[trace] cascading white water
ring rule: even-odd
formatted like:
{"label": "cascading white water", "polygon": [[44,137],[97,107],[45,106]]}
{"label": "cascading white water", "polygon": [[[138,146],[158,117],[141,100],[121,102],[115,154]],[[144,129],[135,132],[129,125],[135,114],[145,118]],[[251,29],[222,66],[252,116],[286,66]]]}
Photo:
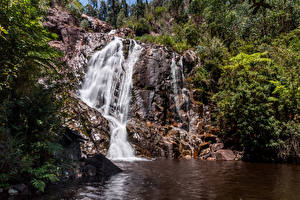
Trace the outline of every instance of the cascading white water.
{"label": "cascading white water", "polygon": [[175,103],[176,110],[179,115],[180,106],[179,106],[178,89],[177,81],[178,79],[178,71],[175,59],[175,55],[173,52],[173,55],[171,63],[171,68],[173,84],[174,99]]}
{"label": "cascading white water", "polygon": [[[173,53],[171,68],[173,84],[174,99],[175,103],[176,110],[181,121],[182,117],[179,112],[181,108],[180,102],[185,102],[187,114],[188,122],[188,131],[185,130],[181,128],[174,128],[175,130],[179,130],[181,140],[183,137],[182,133],[184,133],[184,136],[188,138],[191,144],[192,143],[191,141],[192,139],[188,133],[190,129],[190,125],[189,121],[190,117],[189,112],[189,103],[188,105],[189,100],[189,96],[185,94],[190,92],[185,88],[184,79],[183,62],[181,57],[177,66],[175,58],[175,54]],[[178,82],[181,79],[183,86],[181,90],[178,86]],[[189,144],[188,144],[191,150],[193,156],[194,147]]]}
{"label": "cascading white water", "polygon": [[94,54],[88,64],[88,70],[83,83],[82,89],[79,91],[80,97],[85,103],[91,107],[98,109],[109,122],[110,123],[111,139],[107,157],[113,160],[124,160],[129,161],[138,159],[135,154],[133,149],[127,140],[127,133],[126,128],[127,118],[130,100],[130,91],[132,87],[132,80],[133,68],[139,57],[142,47],[132,40],[130,45],[127,59],[125,59],[123,49],[123,43],[121,38],[115,37],[116,38],[100,51]]}
{"label": "cascading white water", "polygon": [[[185,94],[189,92],[185,87],[184,80],[184,76],[183,67],[182,56],[180,59],[178,65],[180,66],[177,66],[175,58],[175,54],[173,53],[172,61],[171,64],[171,68],[173,84],[174,99],[175,103],[176,110],[180,119],[181,119],[180,112],[179,112],[181,108],[179,107],[181,106],[180,103],[183,102],[187,102],[186,105],[185,103],[186,107],[188,118],[189,119],[189,108],[188,101],[189,102],[188,98],[190,98]],[[183,88],[181,90],[178,86],[178,81],[180,80],[180,78],[183,84]]]}

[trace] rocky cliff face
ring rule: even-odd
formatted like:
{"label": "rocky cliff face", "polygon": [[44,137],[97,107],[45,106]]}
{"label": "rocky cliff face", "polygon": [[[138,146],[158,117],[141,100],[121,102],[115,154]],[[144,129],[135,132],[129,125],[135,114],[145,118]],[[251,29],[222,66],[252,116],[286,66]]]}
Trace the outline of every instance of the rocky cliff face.
{"label": "rocky cliff face", "polygon": [[[212,144],[220,141],[212,134],[217,130],[210,125],[207,119],[209,112],[205,107],[198,105],[193,99],[193,93],[189,87],[184,83],[184,71],[189,72],[195,63],[195,55],[191,52],[185,52],[183,57],[176,53],[169,50],[165,47],[140,43],[143,49],[139,59],[134,68],[132,96],[130,108],[130,114],[127,129],[129,140],[136,150],[137,155],[148,157],[188,158],[193,157],[201,157],[203,158],[214,157],[214,152],[219,150],[220,145],[213,149]],[[67,68],[61,70],[61,73],[71,72],[75,78],[71,83],[74,90],[70,92],[73,99],[72,103],[68,104],[65,108],[70,114],[65,124],[71,128],[79,131],[89,141],[82,145],[82,150],[87,154],[93,154],[99,152],[106,154],[109,146],[109,141],[110,135],[108,122],[98,111],[87,106],[77,97],[76,92],[80,87],[89,59],[94,52],[101,49],[116,36],[125,38],[129,35],[135,34],[129,29],[125,29],[113,31],[111,26],[99,20],[84,15],[82,17],[88,19],[91,28],[94,32],[88,32],[78,27],[79,22],[69,14],[59,8],[51,8],[44,24],[51,30],[60,36],[59,41],[52,41],[51,45],[59,49],[65,53],[63,60],[67,63]],[[124,41],[124,52],[128,51],[130,43],[128,39]]]}

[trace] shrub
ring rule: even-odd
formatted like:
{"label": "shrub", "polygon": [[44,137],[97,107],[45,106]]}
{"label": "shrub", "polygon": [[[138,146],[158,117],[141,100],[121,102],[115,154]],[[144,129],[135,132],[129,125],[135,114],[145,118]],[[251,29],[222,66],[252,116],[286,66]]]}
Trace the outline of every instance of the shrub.
{"label": "shrub", "polygon": [[79,6],[78,8],[78,3],[72,2],[68,4],[67,5],[66,7],[69,12],[73,15],[78,18],[81,18],[82,12],[82,10]]}
{"label": "shrub", "polygon": [[136,25],[135,26],[134,30],[135,30],[137,36],[141,36],[150,32],[150,25],[148,21],[144,18],[140,18]]}
{"label": "shrub", "polygon": [[[267,160],[272,161],[285,159],[296,154],[300,151],[298,146],[300,134],[299,129],[295,123],[297,120],[297,105],[299,101],[296,96],[299,93],[297,87],[287,87],[298,83],[293,79],[287,78],[294,75],[283,72],[291,70],[273,64],[272,60],[266,57],[267,53],[256,53],[250,55],[241,53],[231,59],[231,64],[222,67],[224,72],[220,80],[220,91],[212,98],[217,106],[216,112],[217,122],[222,131],[222,136],[227,146],[232,146],[245,151],[244,159],[251,160]],[[286,76],[284,84],[280,81]]]}
{"label": "shrub", "polygon": [[88,30],[90,28],[90,24],[89,24],[88,20],[84,19],[80,22],[80,27],[85,30]]}

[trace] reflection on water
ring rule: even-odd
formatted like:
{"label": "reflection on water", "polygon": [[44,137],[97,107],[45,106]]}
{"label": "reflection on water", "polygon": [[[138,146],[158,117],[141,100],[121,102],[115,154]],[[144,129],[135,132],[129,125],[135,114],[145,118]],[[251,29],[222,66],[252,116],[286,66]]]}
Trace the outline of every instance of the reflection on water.
{"label": "reflection on water", "polygon": [[127,192],[124,188],[126,183],[126,181],[128,178],[129,177],[128,174],[123,173],[112,177],[109,181],[109,182],[104,188],[104,192],[103,199],[109,200],[118,199],[123,199],[123,197],[128,196]]}
{"label": "reflection on water", "polygon": [[183,199],[212,199],[229,200],[238,199],[236,200],[261,199],[272,200],[283,199],[300,200],[300,166],[296,165],[258,164],[239,162],[222,162],[191,160],[156,160],[158,161],[146,162],[115,163],[125,171],[114,176],[103,185],[89,184],[79,189],[76,195],[75,199],[82,200],[95,200],[93,199],[117,200],[126,199],[130,200],[137,199],[153,200],[160,199],[164,200]]}

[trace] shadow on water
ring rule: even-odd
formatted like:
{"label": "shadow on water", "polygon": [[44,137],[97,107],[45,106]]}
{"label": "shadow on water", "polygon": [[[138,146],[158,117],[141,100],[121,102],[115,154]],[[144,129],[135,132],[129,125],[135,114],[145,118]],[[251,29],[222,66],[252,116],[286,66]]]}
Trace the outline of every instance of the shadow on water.
{"label": "shadow on water", "polygon": [[158,160],[149,162],[121,162],[115,163],[125,171],[112,177],[102,185],[94,183],[85,185],[78,190],[73,199],[83,200],[96,199],[110,200],[121,199],[143,199],[147,200],[158,199],[166,200],[171,199],[211,199],[232,200],[265,199],[272,200],[283,199],[300,200],[300,166],[296,165],[274,164],[259,164],[255,163],[211,161],[189,160]]}

